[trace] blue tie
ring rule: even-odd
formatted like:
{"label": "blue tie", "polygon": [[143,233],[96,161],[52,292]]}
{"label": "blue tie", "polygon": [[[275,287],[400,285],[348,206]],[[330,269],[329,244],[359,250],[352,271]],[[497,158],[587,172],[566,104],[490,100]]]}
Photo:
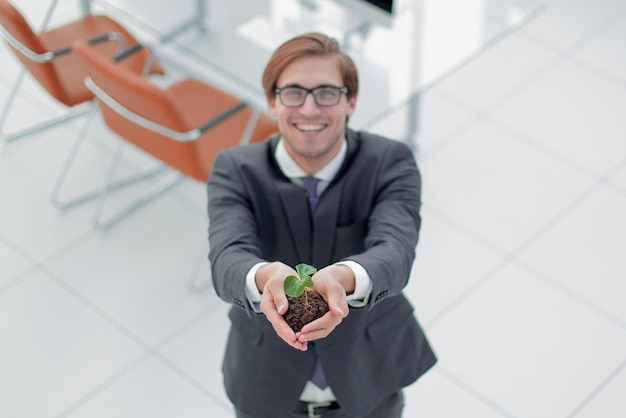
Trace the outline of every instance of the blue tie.
{"label": "blue tie", "polygon": [[303,177],[302,180],[304,186],[307,192],[307,197],[309,202],[309,206],[312,214],[315,210],[317,206],[319,199],[317,192],[317,186],[319,182],[318,178],[308,176],[310,177]]}
{"label": "blue tie", "polygon": [[[311,176],[302,178],[303,184],[307,192],[307,198],[308,198],[311,215],[315,212],[319,199],[317,191],[317,186],[320,180]],[[315,366],[311,375],[310,380],[318,387],[323,390],[328,386],[319,358],[316,358]]]}

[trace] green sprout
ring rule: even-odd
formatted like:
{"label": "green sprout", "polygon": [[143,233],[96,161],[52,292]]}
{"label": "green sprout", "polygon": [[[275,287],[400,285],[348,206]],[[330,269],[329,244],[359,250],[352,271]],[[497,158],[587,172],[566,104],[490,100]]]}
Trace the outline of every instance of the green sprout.
{"label": "green sprout", "polygon": [[[298,277],[292,275],[285,278],[284,289],[286,294],[292,297],[300,297],[305,291],[305,288],[313,288],[313,281],[311,276],[317,272],[316,268],[307,264],[301,263],[296,266]],[[308,298],[305,292],[305,303],[308,305]]]}

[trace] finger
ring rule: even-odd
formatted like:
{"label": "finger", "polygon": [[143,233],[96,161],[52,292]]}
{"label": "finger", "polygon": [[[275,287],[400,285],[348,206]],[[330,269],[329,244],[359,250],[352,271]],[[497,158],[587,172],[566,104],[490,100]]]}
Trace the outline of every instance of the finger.
{"label": "finger", "polygon": [[267,320],[270,322],[276,333],[281,339],[291,346],[302,351],[306,351],[308,347],[306,343],[307,342],[299,341],[294,332],[284,319],[275,306],[271,299],[266,299],[262,301],[262,311],[265,315]]}
{"label": "finger", "polygon": [[314,340],[327,337],[342,321],[342,316],[329,311],[323,316],[305,325],[302,329],[301,334],[297,336],[301,342]]}
{"label": "finger", "polygon": [[290,327],[284,321],[282,317],[270,321],[277,335],[284,341],[291,346],[299,350],[306,351],[307,347],[306,341],[300,341],[296,336],[296,335]]}
{"label": "finger", "polygon": [[345,293],[341,292],[332,292],[328,297],[328,304],[330,312],[343,318],[347,316],[349,312],[349,309],[345,295]]}
{"label": "finger", "polygon": [[275,306],[278,313],[282,315],[287,311],[288,305],[288,301],[283,289],[282,285],[276,289],[273,285],[268,284],[264,292],[264,297],[267,295],[273,302]]}

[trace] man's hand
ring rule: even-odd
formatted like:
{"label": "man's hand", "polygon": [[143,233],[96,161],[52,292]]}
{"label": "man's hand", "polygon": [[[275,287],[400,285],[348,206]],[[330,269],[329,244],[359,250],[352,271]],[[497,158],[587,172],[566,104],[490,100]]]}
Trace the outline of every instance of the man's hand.
{"label": "man's hand", "polygon": [[283,263],[275,262],[263,266],[257,270],[256,277],[257,286],[262,294],[260,308],[273,327],[278,336],[291,346],[302,351],[306,351],[308,347],[306,341],[300,341],[294,332],[285,321],[282,315],[288,310],[288,302],[284,290],[284,281],[287,276],[292,275],[297,275],[297,271]]}
{"label": "man's hand", "polygon": [[274,262],[263,266],[256,273],[257,286],[262,293],[260,308],[273,327],[278,336],[291,346],[302,351],[307,351],[307,342],[327,337],[349,312],[346,296],[354,291],[355,281],[352,270],[346,266],[340,265],[332,265],[319,270],[313,277],[314,289],[329,304],[329,311],[322,317],[304,326],[301,332],[296,334],[286,322],[283,317],[288,308],[288,302],[284,290],[284,279],[290,275],[298,275],[295,270],[283,263]]}
{"label": "man's hand", "polygon": [[355,283],[353,272],[349,267],[341,265],[331,265],[320,270],[313,276],[314,290],[319,293],[329,306],[329,311],[322,317],[305,325],[300,332],[296,336],[298,341],[303,343],[327,337],[342,321],[348,314],[349,310],[346,298],[346,295],[354,291]]}

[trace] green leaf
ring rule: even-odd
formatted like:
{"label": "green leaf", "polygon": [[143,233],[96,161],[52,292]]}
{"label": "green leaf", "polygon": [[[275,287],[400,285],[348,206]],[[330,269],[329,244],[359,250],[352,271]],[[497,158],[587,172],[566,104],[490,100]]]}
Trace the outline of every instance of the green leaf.
{"label": "green leaf", "polygon": [[284,285],[284,289],[286,294],[292,297],[298,297],[302,295],[304,291],[304,285],[298,277],[294,276],[288,276],[285,280]]}
{"label": "green leaf", "polygon": [[313,288],[313,281],[311,277],[307,276],[302,281],[302,286],[304,287]]}
{"label": "green leaf", "polygon": [[318,270],[314,267],[303,263],[296,265],[296,270],[301,279],[314,275],[317,271]]}

